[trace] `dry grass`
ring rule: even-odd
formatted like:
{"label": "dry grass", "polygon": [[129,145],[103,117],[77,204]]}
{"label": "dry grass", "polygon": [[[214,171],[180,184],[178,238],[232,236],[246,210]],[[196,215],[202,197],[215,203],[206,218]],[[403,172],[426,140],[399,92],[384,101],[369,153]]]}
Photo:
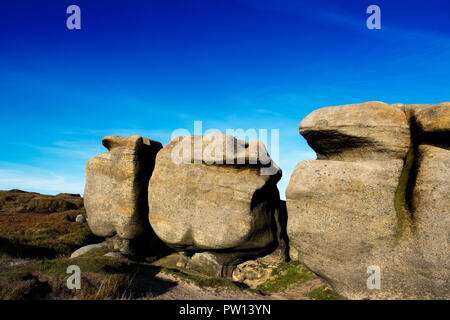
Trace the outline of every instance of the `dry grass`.
{"label": "dry grass", "polygon": [[[47,198],[41,199],[39,194],[16,191],[0,192],[0,231],[0,299],[26,300],[31,299],[69,299],[94,300],[138,299],[156,296],[169,290],[177,284],[156,276],[161,271],[184,281],[190,282],[201,288],[212,288],[225,290],[230,292],[235,291],[259,292],[266,295],[283,290],[295,284],[300,284],[315,276],[301,265],[294,263],[289,263],[274,270],[271,278],[259,286],[256,291],[226,279],[208,276],[201,271],[182,268],[177,266],[179,255],[174,253],[163,257],[150,257],[145,261],[133,261],[125,259],[115,259],[104,257],[105,249],[91,252],[74,259],[69,259],[68,255],[78,248],[88,244],[103,241],[91,233],[87,223],[76,223],[75,218],[83,209],[72,210],[45,214],[26,212],[26,208],[34,201],[38,207],[52,208],[53,203],[64,205],[59,199],[66,199],[74,196],[64,194],[53,197],[53,202],[48,203]],[[65,286],[69,276],[66,272],[69,265],[78,265],[81,270],[81,290],[70,290]],[[328,289],[321,289],[311,295],[311,299],[334,299],[334,293]]]}
{"label": "dry grass", "polygon": [[[49,260],[35,261],[34,263],[0,275],[0,289],[0,299],[13,299],[17,300],[28,299],[61,299],[94,300],[138,299],[147,297],[150,291],[154,291],[158,287],[164,291],[171,285],[156,278],[160,268],[144,263],[108,258],[103,256],[104,252],[99,251],[86,254],[86,256],[73,259],[62,258]],[[66,272],[68,265],[78,265],[81,270],[81,290],[69,290],[66,285],[69,276]],[[40,291],[34,288],[41,283]],[[15,292],[11,292],[11,288],[19,288]],[[33,282],[23,280],[36,279]],[[42,288],[49,288],[47,291]],[[47,287],[42,287],[43,283]]]}
{"label": "dry grass", "polygon": [[131,274],[118,274],[106,275],[97,280],[96,283],[91,283],[94,281],[90,280],[90,285],[85,286],[84,290],[80,290],[80,293],[77,297],[77,299],[86,300],[129,300],[135,298],[134,291],[134,285],[136,274],[136,272]]}
{"label": "dry grass", "polygon": [[0,299],[9,300],[23,300],[38,299],[44,295],[47,295],[51,290],[50,285],[46,282],[40,281],[38,277],[30,273],[25,272],[12,275],[8,277],[0,277]]}
{"label": "dry grass", "polygon": [[79,209],[67,212],[47,214],[25,213],[0,213],[0,253],[16,257],[54,257],[60,255],[68,255],[74,250],[89,243],[92,243],[98,240],[91,232],[87,224],[74,222],[76,217],[80,213]]}
{"label": "dry grass", "polygon": [[[49,196],[16,190],[0,191],[0,254],[16,257],[54,257],[60,255],[67,255],[79,247],[97,240],[90,231],[87,223],[76,223],[75,219],[77,215],[84,212],[83,199],[77,195],[65,194],[60,194],[56,196]],[[48,212],[46,213],[35,213],[37,212]]]}
{"label": "dry grass", "polygon": [[0,191],[0,212],[13,212],[22,213],[27,212],[44,213],[61,212],[71,210],[83,209],[83,200],[79,195],[62,193],[55,196],[37,194],[39,193],[25,192],[20,190]]}

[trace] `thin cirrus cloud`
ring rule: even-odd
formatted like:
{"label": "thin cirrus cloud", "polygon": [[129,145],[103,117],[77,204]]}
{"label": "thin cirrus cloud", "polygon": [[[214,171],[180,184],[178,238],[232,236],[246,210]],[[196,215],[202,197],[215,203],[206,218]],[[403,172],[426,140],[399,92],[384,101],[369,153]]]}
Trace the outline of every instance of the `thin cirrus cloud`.
{"label": "thin cirrus cloud", "polygon": [[0,190],[18,189],[49,194],[55,194],[64,192],[71,193],[82,193],[84,186],[84,176],[76,175],[71,175],[64,171],[60,172],[44,169],[40,167],[3,162],[0,162]]}
{"label": "thin cirrus cloud", "polygon": [[55,194],[63,192],[83,194],[85,179],[84,172],[86,160],[98,154],[107,151],[102,149],[101,142],[99,146],[93,142],[81,140],[79,141],[57,141],[49,144],[41,145],[26,145],[27,151],[27,159],[23,159],[21,162],[0,161],[0,190],[19,189],[47,194]]}
{"label": "thin cirrus cloud", "polygon": [[59,141],[54,143],[50,146],[32,146],[36,149],[41,153],[58,157],[63,157],[67,160],[71,160],[88,159],[97,154],[105,151],[101,149],[101,144],[100,147],[95,144],[95,142],[71,141]]}
{"label": "thin cirrus cloud", "polygon": [[[380,0],[376,3],[371,3],[358,0],[353,3],[350,1],[342,2],[323,0],[305,3],[300,1],[281,0],[275,1],[243,0],[247,5],[258,9],[270,12],[277,11],[286,15],[298,17],[300,19],[310,19],[329,26],[340,26],[349,28],[354,31],[361,33],[367,33],[365,21],[370,16],[365,12],[369,5],[376,4],[381,8],[382,18],[382,27],[388,31],[390,37],[402,37],[417,40],[418,37],[431,41],[448,40],[450,36],[448,29],[442,28],[438,28],[439,24],[434,21],[430,24],[418,24],[415,20],[413,24],[411,20],[421,18],[424,22],[430,16],[423,12],[419,15],[421,7],[432,7],[439,8],[443,6],[440,0],[430,0],[425,6],[423,1],[418,1],[419,5],[413,1],[393,3],[388,1]],[[435,20],[446,16],[441,12],[438,16],[434,10],[432,16]],[[386,37],[386,34],[377,34],[381,37]],[[384,19],[386,14],[389,19]]]}
{"label": "thin cirrus cloud", "polygon": [[49,194],[56,194],[61,192],[78,193],[82,194],[84,189],[85,179],[85,164],[90,158],[107,151],[103,146],[101,142],[102,137],[108,135],[117,135],[121,136],[136,135],[141,135],[156,140],[168,142],[171,132],[167,130],[123,129],[84,129],[68,130],[56,136],[73,139],[71,140],[61,140],[38,144],[25,144],[23,147],[28,149],[27,158],[27,164],[4,161],[0,161],[0,190],[17,189]]}

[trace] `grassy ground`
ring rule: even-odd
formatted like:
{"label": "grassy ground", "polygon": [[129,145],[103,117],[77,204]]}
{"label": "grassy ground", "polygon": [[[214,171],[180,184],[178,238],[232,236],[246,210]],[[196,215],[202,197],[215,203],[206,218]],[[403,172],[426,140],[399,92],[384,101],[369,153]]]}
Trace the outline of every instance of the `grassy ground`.
{"label": "grassy ground", "polygon": [[267,280],[263,283],[259,285],[256,289],[260,292],[267,295],[268,294],[281,291],[290,287],[294,285],[298,285],[316,277],[312,272],[308,270],[302,265],[296,262],[289,262],[277,268],[272,271],[272,278]]}
{"label": "grassy ground", "polygon": [[[183,283],[194,286],[201,299],[204,290],[219,290],[227,293],[227,297],[253,295],[270,298],[273,293],[279,294],[288,289],[302,285],[317,277],[299,263],[287,263],[273,270],[270,278],[252,288],[244,284],[221,278],[208,276],[198,270],[190,270],[177,266],[179,257],[176,252],[163,257],[152,257],[139,261],[104,257],[106,250],[93,251],[74,259],[69,258],[72,252],[82,246],[103,241],[91,233],[87,223],[75,223],[75,217],[85,211],[78,202],[78,209],[49,213],[24,212],[28,204],[41,195],[13,192],[13,197],[3,192],[0,196],[0,204],[4,206],[0,213],[0,299],[24,300],[29,299],[144,299],[153,298],[168,292]],[[78,265],[81,270],[81,290],[69,290],[65,284],[70,275],[66,272],[69,265]],[[335,299],[339,297],[330,289],[323,287],[309,293],[309,299]],[[21,209],[14,211],[13,201]],[[189,292],[182,298],[191,298]],[[62,195],[64,199],[73,195]]]}
{"label": "grassy ground", "polygon": [[15,212],[22,213],[26,212],[43,213],[62,212],[64,211],[81,209],[83,206],[83,199],[77,194],[72,194],[62,193],[55,196],[38,194],[39,193],[26,192],[17,189],[13,190],[5,191],[0,190],[0,212]]}
{"label": "grassy ground", "polygon": [[48,258],[69,254],[76,249],[86,244],[95,242],[99,240],[91,233],[87,224],[74,222],[76,217],[81,212],[78,210],[72,210],[67,212],[46,214],[26,213],[0,213],[0,254],[4,253],[14,257],[31,258],[31,257]]}
{"label": "grassy ground", "polygon": [[[243,293],[254,294],[270,298],[271,294],[280,292],[291,287],[299,286],[315,276],[300,265],[290,263],[281,267],[276,271],[273,279],[267,280],[256,289],[249,288],[244,285],[225,279],[207,276],[188,270],[184,270],[162,261],[147,262],[143,261],[136,262],[125,259],[118,259],[108,258],[103,256],[106,251],[98,250],[74,259],[64,257],[53,259],[34,260],[30,263],[0,274],[0,298],[17,300],[28,299],[86,299],[90,300],[131,299],[143,299],[152,298],[169,290],[178,284],[157,277],[161,273],[170,275],[183,282],[188,282],[204,290],[212,289],[230,292],[231,297],[235,293]],[[66,272],[69,265],[78,265],[82,271],[81,276],[81,290],[69,290],[66,286],[66,282],[69,276]],[[308,294],[310,299],[335,299],[339,298],[329,287],[323,287]]]}
{"label": "grassy ground", "polygon": [[342,298],[333,291],[333,290],[326,286],[324,286],[312,292],[307,296],[312,300],[338,300]]}

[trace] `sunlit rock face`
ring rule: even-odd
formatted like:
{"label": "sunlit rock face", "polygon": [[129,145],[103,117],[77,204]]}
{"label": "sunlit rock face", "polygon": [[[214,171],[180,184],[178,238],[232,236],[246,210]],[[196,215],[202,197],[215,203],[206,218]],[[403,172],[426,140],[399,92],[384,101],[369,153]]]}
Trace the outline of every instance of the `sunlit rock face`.
{"label": "sunlit rock face", "polygon": [[150,229],[147,218],[148,213],[147,194],[148,182],[153,171],[156,154],[162,147],[161,143],[138,136],[121,137],[113,136],[103,137],[102,143],[109,151],[88,160],[86,167],[86,182],[84,197],[88,223],[93,233],[102,237],[109,237],[116,234],[122,238],[131,240],[142,235]]}
{"label": "sunlit rock face", "polygon": [[[314,272],[322,276],[343,296],[354,299],[436,298],[450,299],[450,261],[449,257],[450,221],[450,150],[449,146],[450,118],[450,104],[404,106],[400,104],[390,105],[379,102],[368,102],[361,104],[325,108],[314,111],[300,123],[300,132],[317,153],[318,160],[303,161],[298,164],[292,175],[286,192],[288,216],[287,229],[291,247],[297,249],[299,260]],[[380,270],[379,283],[373,273],[376,269]]]}
{"label": "sunlit rock face", "polygon": [[[203,136],[174,137],[157,155],[155,168],[148,188],[149,212],[149,221],[157,236],[168,245],[177,250],[193,252],[209,251],[215,253],[220,264],[231,267],[248,257],[272,251],[277,247],[279,231],[278,218],[280,199],[276,184],[281,177],[281,171],[271,160],[263,144],[259,141],[245,142],[224,134],[214,133]],[[230,268],[221,271],[231,277]]]}

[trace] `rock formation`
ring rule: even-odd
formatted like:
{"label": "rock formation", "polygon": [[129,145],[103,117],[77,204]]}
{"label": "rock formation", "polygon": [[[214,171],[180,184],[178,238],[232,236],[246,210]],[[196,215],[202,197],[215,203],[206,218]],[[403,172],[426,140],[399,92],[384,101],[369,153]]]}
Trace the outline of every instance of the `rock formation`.
{"label": "rock formation", "polygon": [[117,235],[123,239],[131,240],[143,235],[150,229],[147,218],[148,213],[147,194],[148,183],[154,167],[155,157],[157,153],[162,147],[161,143],[138,136],[121,137],[112,136],[103,137],[102,144],[110,151],[97,156],[89,160],[86,167],[86,182],[84,198],[88,224],[94,234],[101,237],[109,237]]}
{"label": "rock formation", "polygon": [[[227,277],[231,277],[234,266],[246,259],[253,256],[271,252],[276,248],[279,242],[279,194],[276,184],[281,177],[281,171],[271,160],[263,144],[257,141],[247,143],[225,134],[215,133],[203,136],[174,137],[157,155],[155,168],[149,184],[148,198],[150,223],[157,236],[169,246],[179,251],[186,251],[188,256],[194,254],[192,263],[198,260],[208,260],[210,264],[219,266],[217,274]],[[195,254],[204,251],[210,252],[202,255]]]}
{"label": "rock formation", "polygon": [[[267,276],[265,268],[285,261],[288,250],[292,260],[298,260],[331,284],[340,295],[352,299],[424,299],[429,298],[450,299],[450,261],[449,257],[450,219],[450,102],[433,105],[389,105],[379,101],[359,104],[325,108],[314,111],[300,123],[300,132],[317,154],[317,160],[301,161],[293,173],[286,193],[287,202],[280,201],[277,183],[281,177],[281,171],[268,154],[264,145],[260,141],[245,142],[228,135],[217,133],[200,136],[174,137],[163,149],[160,143],[141,137],[105,137],[102,142],[109,151],[88,161],[86,169],[85,205],[87,221],[93,233],[108,239],[100,245],[80,249],[76,254],[99,248],[113,250],[106,256],[118,258],[135,254],[136,243],[142,248],[155,248],[162,243],[179,252],[176,266],[251,283]],[[26,199],[27,206],[40,207],[41,199],[34,196]],[[6,211],[13,198],[0,197],[0,206]],[[72,200],[72,195],[58,195],[55,203],[65,208],[59,199]],[[154,252],[158,256],[168,247],[162,246]],[[53,204],[45,206],[55,211]]]}
{"label": "rock formation", "polygon": [[[323,108],[313,112],[300,123],[300,132],[317,153],[317,160],[300,162],[292,175],[287,189],[288,231],[290,246],[296,250],[301,262],[328,281],[343,296],[354,299],[373,298],[433,298],[450,299],[450,261],[449,257],[450,221],[450,199],[448,191],[450,186],[450,104],[405,106],[400,104],[390,105],[379,102],[368,102],[361,104]],[[373,266],[381,271],[379,288],[370,285],[373,278],[368,279]]]}

